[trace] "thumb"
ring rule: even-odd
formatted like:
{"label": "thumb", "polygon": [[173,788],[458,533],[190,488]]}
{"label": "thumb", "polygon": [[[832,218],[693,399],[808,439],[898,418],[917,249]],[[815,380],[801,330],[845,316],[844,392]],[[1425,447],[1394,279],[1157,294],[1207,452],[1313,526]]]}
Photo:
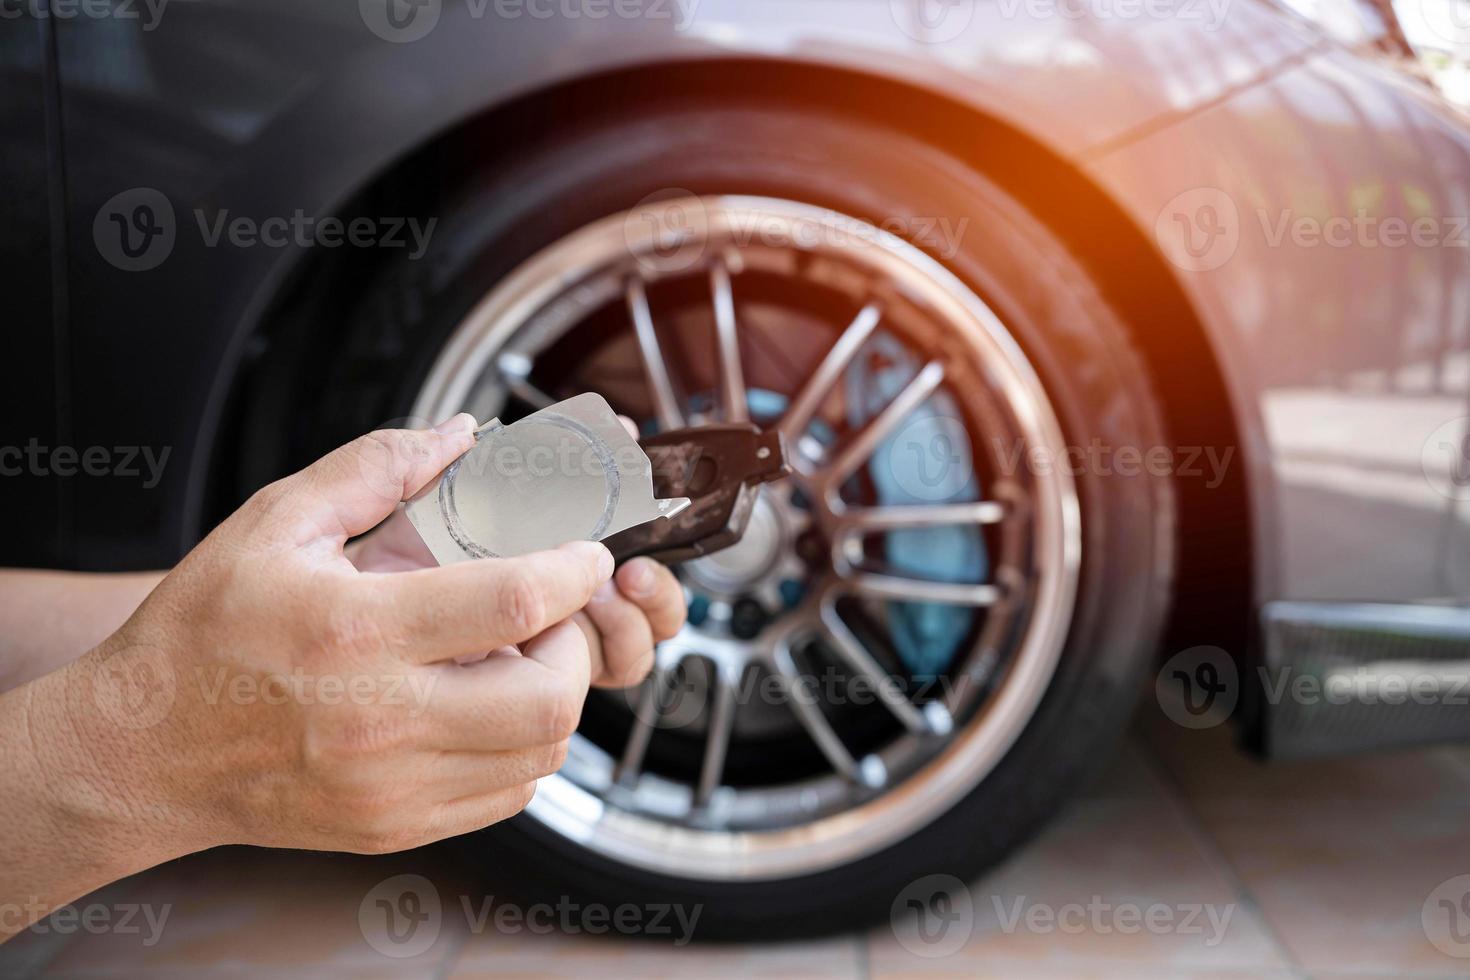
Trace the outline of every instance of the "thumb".
{"label": "thumb", "polygon": [[348,538],[366,532],[391,515],[398,504],[416,494],[475,443],[475,417],[463,412],[427,430],[387,429],[373,431],[339,448],[288,479],[293,505],[301,508],[323,528],[339,527]]}

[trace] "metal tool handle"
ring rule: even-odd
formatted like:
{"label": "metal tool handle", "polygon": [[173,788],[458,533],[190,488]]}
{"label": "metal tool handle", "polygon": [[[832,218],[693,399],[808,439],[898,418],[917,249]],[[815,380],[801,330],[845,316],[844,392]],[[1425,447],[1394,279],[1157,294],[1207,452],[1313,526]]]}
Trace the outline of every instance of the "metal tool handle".
{"label": "metal tool handle", "polygon": [[646,554],[666,563],[676,563],[714,553],[739,541],[748,523],[759,485],[790,473],[784,439],[778,431],[764,432],[749,422],[691,427],[657,435],[639,442],[651,460],[655,495],[660,498],[689,497],[691,505],[672,518],[654,520],[603,539],[619,563]]}

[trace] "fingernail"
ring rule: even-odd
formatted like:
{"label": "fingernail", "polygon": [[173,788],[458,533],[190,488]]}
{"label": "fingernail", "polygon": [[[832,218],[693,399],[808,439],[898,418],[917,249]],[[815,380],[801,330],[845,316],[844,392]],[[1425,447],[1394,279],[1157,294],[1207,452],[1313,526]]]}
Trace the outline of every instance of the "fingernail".
{"label": "fingernail", "polygon": [[597,562],[598,573],[599,579],[605,580],[610,579],[614,571],[614,559],[611,553],[607,548],[599,542],[595,544],[599,551]]}
{"label": "fingernail", "polygon": [[596,549],[597,576],[600,582],[611,577],[614,569],[614,560],[609,550],[601,542],[589,541],[574,541],[561,546],[576,551],[583,557],[589,557],[588,550]]}
{"label": "fingernail", "polygon": [[459,413],[439,423],[433,427],[433,431],[442,435],[458,434],[472,431],[477,425],[475,418],[470,413]]}
{"label": "fingernail", "polygon": [[643,561],[630,563],[624,575],[624,584],[627,589],[636,595],[645,596],[651,592],[655,584],[652,571]]}

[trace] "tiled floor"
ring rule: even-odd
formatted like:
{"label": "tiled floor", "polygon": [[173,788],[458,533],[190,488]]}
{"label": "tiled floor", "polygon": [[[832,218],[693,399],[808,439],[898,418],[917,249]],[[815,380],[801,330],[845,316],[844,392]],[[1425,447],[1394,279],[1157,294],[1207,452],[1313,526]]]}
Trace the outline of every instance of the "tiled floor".
{"label": "tiled floor", "polygon": [[[918,941],[912,923],[808,943],[717,947],[505,929],[475,914],[478,893],[439,851],[374,859],[232,848],[196,856],[123,882],[78,904],[99,904],[113,917],[131,905],[153,911],[154,921],[135,914],[136,928],[26,934],[0,949],[0,974],[88,977],[310,976],[553,977],[804,977],[1239,978],[1417,978],[1470,976],[1470,960],[1436,949],[1431,933],[1450,951],[1470,958],[1470,934],[1459,943],[1449,929],[1470,923],[1469,879],[1446,890],[1440,885],[1470,871],[1470,749],[1394,753],[1343,761],[1263,767],[1237,752],[1223,731],[1192,732],[1146,718],[1108,775],[1072,805],[1033,845],[972,886],[954,907],[960,929],[937,943]],[[443,903],[437,932],[391,958],[376,951],[358,919],[375,885],[399,874],[425,874]]]}

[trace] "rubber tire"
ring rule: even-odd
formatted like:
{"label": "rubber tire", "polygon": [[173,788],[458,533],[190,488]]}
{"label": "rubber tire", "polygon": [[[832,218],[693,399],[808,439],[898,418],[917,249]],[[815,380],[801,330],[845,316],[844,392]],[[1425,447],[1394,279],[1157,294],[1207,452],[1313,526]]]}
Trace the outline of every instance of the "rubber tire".
{"label": "rubber tire", "polygon": [[[1003,190],[949,154],[905,136],[858,121],[775,107],[670,106],[521,146],[476,185],[463,188],[443,209],[427,255],[384,268],[350,316],[313,430],[335,440],[376,424],[394,403],[402,415],[442,341],[470,308],[505,273],[534,252],[591,221],[627,209],[654,192],[739,193],[781,197],[821,205],[880,224],[888,217],[946,216],[953,222],[967,220],[957,253],[939,257],[987,301],[1022,344],[1051,396],[1070,446],[1166,446],[1159,408],[1128,332],[1068,250]],[[1079,474],[1084,545],[1076,614],[1054,678],[1035,715],[1001,763],[966,798],[909,838],[853,863],[799,879],[730,883],[678,879],[611,862],[561,838],[525,815],[453,843],[487,875],[487,891],[554,903],[563,894],[580,903],[703,905],[696,936],[708,939],[770,939],[854,929],[884,919],[905,885],[933,872],[971,878],[1013,852],[1058,812],[1068,797],[1107,762],[1131,712],[1163,620],[1173,566],[1174,508],[1170,481],[1154,475]],[[367,376],[388,401],[365,413],[356,393]]]}

